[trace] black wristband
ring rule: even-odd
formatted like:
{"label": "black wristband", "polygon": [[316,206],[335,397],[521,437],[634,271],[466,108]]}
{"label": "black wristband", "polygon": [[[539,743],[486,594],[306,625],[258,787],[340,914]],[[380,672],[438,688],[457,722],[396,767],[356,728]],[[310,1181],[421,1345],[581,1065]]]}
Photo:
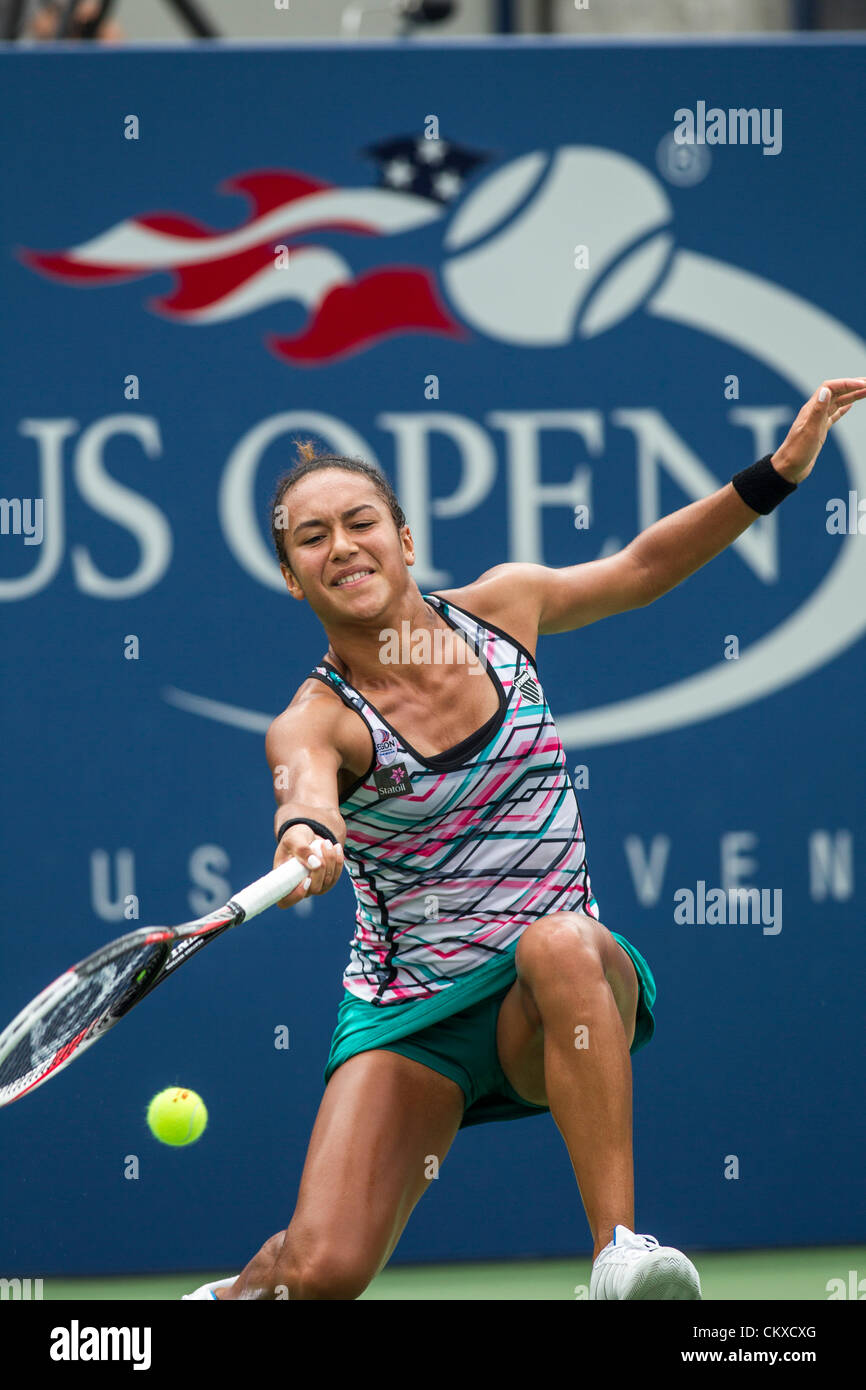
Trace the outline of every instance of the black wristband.
{"label": "black wristband", "polygon": [[277,843],[278,845],[284,833],[289,827],[299,823],[303,823],[311,828],[319,835],[325,838],[334,844],[338,843],[337,839],[330,829],[318,822],[309,818],[303,817],[297,817],[299,818],[289,819],[281,826],[277,835]]}
{"label": "black wristband", "polygon": [[756,512],[762,515],[767,515],[798,486],[789,482],[774,468],[771,462],[772,456],[768,454],[751,466],[735,475],[731,480],[735,489],[743,501]]}

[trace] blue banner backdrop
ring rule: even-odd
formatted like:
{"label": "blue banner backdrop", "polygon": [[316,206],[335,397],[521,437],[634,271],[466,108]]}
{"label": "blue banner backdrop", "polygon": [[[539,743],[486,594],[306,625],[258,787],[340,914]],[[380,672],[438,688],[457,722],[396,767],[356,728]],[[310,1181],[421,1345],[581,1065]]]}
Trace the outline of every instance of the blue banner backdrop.
{"label": "blue banner backdrop", "polygon": [[[268,545],[266,501],[299,436],[373,459],[395,483],[415,535],[421,591],[462,585],[506,559],[565,566],[614,552],[655,519],[713,490],[779,442],[798,407],[826,376],[866,372],[862,246],[866,192],[846,147],[866,118],[862,42],[388,44],[0,53],[6,197],[2,210],[5,375],[0,570],[4,663],[2,1023],[69,963],[135,924],[123,906],[135,894],[141,923],[197,916],[270,867],[272,796],[262,733],[327,647],[316,619],[286,595]],[[637,944],[658,976],[657,1037],[634,1058],[637,1228],[689,1249],[864,1241],[863,1112],[854,1083],[862,1055],[864,549],[855,504],[866,495],[866,411],[836,426],[812,477],[777,513],[655,606],[539,642],[539,668],[575,774],[602,921]],[[291,1216],[354,925],[348,880],[304,910],[269,914],[210,948],[63,1075],[2,1112],[2,1275],[238,1267]],[[463,1131],[408,1227],[393,1262],[587,1252],[591,1243],[567,1153],[551,1116]],[[172,1083],[197,1088],[211,1110],[207,1135],[190,1150],[162,1149],[143,1124],[149,1096]],[[735,924],[677,921],[677,904],[700,885],[781,890],[781,913]],[[735,144],[738,107],[765,113],[758,139]],[[678,144],[672,133],[683,108],[695,114],[695,143]]]}

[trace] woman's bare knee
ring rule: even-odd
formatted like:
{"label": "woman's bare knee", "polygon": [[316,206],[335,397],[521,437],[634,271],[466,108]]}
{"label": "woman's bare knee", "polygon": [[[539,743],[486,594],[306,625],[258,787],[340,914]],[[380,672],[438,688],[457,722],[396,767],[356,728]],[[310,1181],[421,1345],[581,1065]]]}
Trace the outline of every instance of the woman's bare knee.
{"label": "woman's bare knee", "polygon": [[285,1247],[274,1263],[275,1297],[298,1301],[329,1300],[353,1300],[359,1297],[369,1285],[375,1273],[366,1254],[360,1252],[355,1254],[334,1244],[312,1251],[308,1250],[302,1259],[292,1255],[291,1250]]}
{"label": "woman's bare knee", "polygon": [[426,1156],[436,1154],[441,1163],[459,1127],[464,1108],[463,1092],[455,1081],[401,1054],[375,1049],[351,1057],[332,1075],[320,1105],[308,1148],[294,1212],[287,1231],[271,1237],[248,1268],[236,1296],[281,1299],[355,1299],[363,1293],[389,1258],[415,1205],[430,1184],[425,1170]]}

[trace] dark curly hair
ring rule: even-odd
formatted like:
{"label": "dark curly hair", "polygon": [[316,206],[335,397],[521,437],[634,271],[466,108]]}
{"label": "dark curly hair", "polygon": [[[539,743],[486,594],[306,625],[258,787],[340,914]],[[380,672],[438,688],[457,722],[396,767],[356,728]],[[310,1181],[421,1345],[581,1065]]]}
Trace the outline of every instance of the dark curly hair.
{"label": "dark curly hair", "polygon": [[291,569],[284,543],[285,526],[282,522],[282,509],[285,495],[292,486],[311,473],[328,468],[337,468],[362,475],[372,483],[388,506],[398,532],[408,523],[394,491],[387,479],[379,469],[359,458],[342,456],[328,453],[318,455],[312,440],[296,441],[297,458],[290,470],[282,475],[277,481],[270,506],[270,524],[272,538],[278,561]]}

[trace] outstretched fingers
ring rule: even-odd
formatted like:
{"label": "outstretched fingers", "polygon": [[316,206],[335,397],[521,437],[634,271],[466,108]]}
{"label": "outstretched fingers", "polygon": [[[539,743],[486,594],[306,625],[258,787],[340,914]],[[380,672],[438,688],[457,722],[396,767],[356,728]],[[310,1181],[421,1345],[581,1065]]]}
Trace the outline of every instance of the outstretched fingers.
{"label": "outstretched fingers", "polygon": [[819,389],[814,400],[832,410],[851,405],[857,400],[866,397],[866,377],[861,378],[846,378],[825,381]]}
{"label": "outstretched fingers", "polygon": [[844,379],[826,382],[818,394],[818,400],[829,413],[828,423],[832,425],[844,416],[858,400],[866,398],[866,378],[859,379]]}

